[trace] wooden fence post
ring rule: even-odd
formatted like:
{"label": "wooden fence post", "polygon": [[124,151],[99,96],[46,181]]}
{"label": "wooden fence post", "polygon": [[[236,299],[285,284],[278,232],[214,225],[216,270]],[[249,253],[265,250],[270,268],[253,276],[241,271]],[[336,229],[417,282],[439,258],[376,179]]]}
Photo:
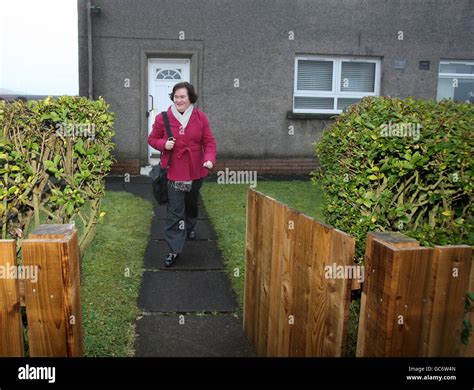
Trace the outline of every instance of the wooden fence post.
{"label": "wooden fence post", "polygon": [[465,295],[468,288],[472,248],[464,245],[428,248],[419,246],[419,243],[398,233],[372,233],[367,236],[366,251],[366,279],[363,287],[362,294],[357,356],[389,357],[394,356],[457,356],[460,352],[460,336],[463,318]]}
{"label": "wooden fence post", "polygon": [[30,356],[41,356],[70,357],[83,355],[82,317],[80,303],[80,263],[77,232],[72,224],[64,225],[40,225],[23,243],[23,261],[24,265],[38,268],[38,279],[36,283],[25,283],[25,297],[27,312]]}

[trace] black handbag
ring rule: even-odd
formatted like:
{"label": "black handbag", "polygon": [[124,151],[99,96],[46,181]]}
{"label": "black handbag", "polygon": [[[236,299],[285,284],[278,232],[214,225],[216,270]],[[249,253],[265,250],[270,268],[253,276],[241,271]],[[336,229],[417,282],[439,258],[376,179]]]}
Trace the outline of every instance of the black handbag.
{"label": "black handbag", "polygon": [[[166,204],[168,201],[168,194],[167,185],[168,181],[167,177],[167,173],[172,154],[172,149],[168,161],[167,168],[162,167],[161,162],[158,164],[152,167],[149,175],[152,177],[152,185],[153,195],[160,205]],[[165,125],[166,130],[168,137],[168,141],[173,139],[169,123],[166,110],[162,114]]]}

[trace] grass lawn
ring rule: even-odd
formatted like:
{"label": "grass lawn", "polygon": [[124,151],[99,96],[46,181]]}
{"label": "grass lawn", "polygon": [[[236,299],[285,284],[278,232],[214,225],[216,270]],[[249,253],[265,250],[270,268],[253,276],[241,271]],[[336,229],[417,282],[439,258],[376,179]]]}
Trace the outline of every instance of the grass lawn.
{"label": "grass lawn", "polygon": [[152,203],[128,193],[108,191],[102,200],[101,211],[106,213],[97,226],[97,231],[93,241],[84,254],[81,269],[81,297],[83,316],[85,356],[134,356],[135,324],[135,319],[140,312],[137,306],[137,299],[143,271],[143,258],[148,239],[152,216]]}

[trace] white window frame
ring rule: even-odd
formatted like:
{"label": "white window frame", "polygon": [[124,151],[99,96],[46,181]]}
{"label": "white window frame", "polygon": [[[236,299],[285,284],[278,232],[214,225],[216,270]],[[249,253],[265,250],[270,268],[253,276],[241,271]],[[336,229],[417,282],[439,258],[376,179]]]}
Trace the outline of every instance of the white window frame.
{"label": "white window frame", "polygon": [[[474,79],[474,74],[451,73],[441,73],[440,71],[441,65],[459,64],[470,65],[474,65],[474,60],[451,60],[443,59],[439,61],[438,74],[438,82],[440,78],[446,79],[450,79],[452,80],[461,78],[464,79]],[[436,97],[438,96],[438,84],[437,86]],[[451,98],[452,100],[455,98]]]}
{"label": "white window frame", "polygon": [[[366,96],[380,96],[381,62],[381,58],[376,58],[347,56],[341,57],[337,56],[323,56],[314,55],[310,56],[295,56],[294,79],[293,108],[293,113],[322,113],[335,114],[342,113],[343,110],[337,109],[338,103],[338,98],[362,98]],[[306,60],[329,61],[333,61],[333,83],[331,91],[310,91],[297,89],[298,63],[299,60]],[[342,62],[354,62],[375,63],[375,69],[374,92],[349,92],[340,90],[341,84]],[[328,97],[334,99],[333,110],[321,109],[295,109],[295,97]]]}

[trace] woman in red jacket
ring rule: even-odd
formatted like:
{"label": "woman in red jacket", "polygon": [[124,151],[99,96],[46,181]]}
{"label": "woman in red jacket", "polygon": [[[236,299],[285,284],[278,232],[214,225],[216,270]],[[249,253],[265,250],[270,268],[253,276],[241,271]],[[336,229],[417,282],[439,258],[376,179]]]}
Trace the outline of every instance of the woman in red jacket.
{"label": "woman in red jacket", "polygon": [[165,260],[165,267],[170,267],[182,251],[186,238],[195,239],[194,228],[196,224],[198,215],[198,198],[203,179],[216,163],[216,144],[206,114],[193,105],[197,100],[197,96],[192,85],[187,82],[175,84],[169,98],[174,102],[167,110],[173,140],[168,140],[163,118],[161,113],[156,116],[148,142],[154,148],[162,152],[161,165],[167,167],[171,151],[173,151],[167,172],[168,182],[168,193],[167,216],[165,231],[165,237],[170,249],[170,251]]}

